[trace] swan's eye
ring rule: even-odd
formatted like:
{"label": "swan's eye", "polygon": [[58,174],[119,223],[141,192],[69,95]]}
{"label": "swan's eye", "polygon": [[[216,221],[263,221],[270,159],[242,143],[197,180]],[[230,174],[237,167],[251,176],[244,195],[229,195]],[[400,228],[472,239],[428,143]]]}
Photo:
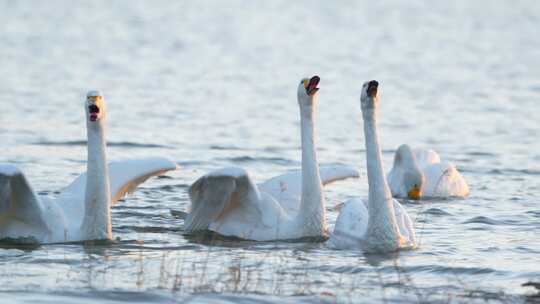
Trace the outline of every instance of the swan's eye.
{"label": "swan's eye", "polygon": [[90,96],[89,95],[88,100],[95,103],[99,102],[102,98],[101,96]]}

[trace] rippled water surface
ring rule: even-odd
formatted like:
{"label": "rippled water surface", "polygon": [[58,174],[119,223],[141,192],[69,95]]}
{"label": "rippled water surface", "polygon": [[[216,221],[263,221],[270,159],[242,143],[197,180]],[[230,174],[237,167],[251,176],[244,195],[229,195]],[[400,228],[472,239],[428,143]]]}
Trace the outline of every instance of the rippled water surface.
{"label": "rippled water surface", "polygon": [[[52,196],[85,169],[86,156],[83,99],[88,89],[101,89],[108,103],[108,159],[155,155],[171,156],[183,169],[143,184],[132,196],[113,207],[114,244],[56,245],[22,248],[3,243],[0,250],[0,299],[1,303],[169,302],[343,302],[513,302],[534,301],[534,289],[521,284],[540,280],[540,132],[539,127],[540,68],[540,3],[536,1],[317,1],[225,1],[112,1],[4,1],[0,1],[0,162],[13,163],[22,168],[37,191]],[[198,237],[191,239],[182,236],[182,220],[171,217],[169,209],[187,210],[186,188],[202,173],[224,166],[243,166],[259,181],[300,166],[299,115],[295,88],[300,78],[315,74],[321,75],[317,128],[319,160],[323,163],[345,163],[358,165],[362,178],[333,185],[324,190],[330,226],[337,216],[334,206],[351,197],[368,195],[359,96],[362,81],[375,78],[381,82],[380,130],[386,169],[390,167],[394,150],[402,143],[434,149],[457,165],[468,181],[472,192],[467,199],[404,202],[414,221],[421,246],[416,250],[388,256],[368,256],[354,250],[334,250],[323,243],[245,242]]]}

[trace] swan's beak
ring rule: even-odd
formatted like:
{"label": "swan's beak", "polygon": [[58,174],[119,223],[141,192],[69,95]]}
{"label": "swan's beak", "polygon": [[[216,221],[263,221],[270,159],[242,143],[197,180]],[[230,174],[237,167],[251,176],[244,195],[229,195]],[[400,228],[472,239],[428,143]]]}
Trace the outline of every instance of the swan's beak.
{"label": "swan's beak", "polygon": [[420,188],[416,185],[414,185],[412,189],[408,192],[408,197],[409,199],[418,200],[421,198],[421,192]]}
{"label": "swan's beak", "polygon": [[89,96],[88,99],[90,104],[88,107],[89,117],[90,121],[94,122],[96,121],[98,117],[98,113],[100,112],[100,109],[96,104],[101,97],[99,96]]}
{"label": "swan's beak", "polygon": [[367,91],[367,95],[373,98],[377,95],[378,89],[378,87],[379,83],[375,80],[373,80],[368,83]]}
{"label": "swan's beak", "polygon": [[305,81],[304,79],[304,86],[306,90],[306,92],[309,96],[313,96],[319,89],[320,88],[316,88],[320,81],[320,77],[318,76],[313,76],[308,82],[307,78]]}

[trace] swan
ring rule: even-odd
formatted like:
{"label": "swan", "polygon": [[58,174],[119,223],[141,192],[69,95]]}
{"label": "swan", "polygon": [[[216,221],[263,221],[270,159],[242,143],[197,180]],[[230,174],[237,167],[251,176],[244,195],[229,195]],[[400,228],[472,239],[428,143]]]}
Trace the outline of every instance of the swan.
{"label": "swan", "polygon": [[378,87],[378,81],[372,80],[363,84],[361,95],[361,107],[363,116],[365,139],[369,194],[367,202],[358,198],[354,198],[344,203],[337,218],[333,233],[330,237],[330,245],[339,248],[355,248],[359,247],[366,252],[393,252],[400,249],[411,249],[416,247],[416,241],[415,232],[411,221],[405,209],[397,200],[393,199],[383,172],[382,157],[377,128],[377,110],[379,102]]}
{"label": "swan", "polygon": [[469,188],[465,180],[452,163],[441,160],[438,154],[434,150],[412,149],[408,144],[403,144],[398,149],[395,154],[393,166],[387,177],[393,197],[403,198],[418,199],[422,197],[466,197],[469,193]]}
{"label": "swan", "polygon": [[106,161],[106,144],[105,135],[106,107],[104,97],[97,91],[90,91],[85,101],[87,132],[87,150],[88,154],[87,171],[79,176],[54,199],[36,194],[20,169],[12,164],[0,164],[0,239],[4,239],[45,244],[112,239],[110,207],[127,193],[132,191],[141,183],[152,176],[161,174],[167,171],[177,169],[176,163],[166,158],[156,157],[113,162],[108,165]]}
{"label": "swan", "polygon": [[317,75],[309,79],[302,79],[298,87],[297,97],[300,109],[302,152],[301,171],[294,171],[273,178],[257,186],[249,173],[241,168],[225,168],[211,172],[201,177],[190,186],[189,193],[191,208],[184,221],[184,233],[189,234],[198,231],[210,230],[221,235],[250,240],[261,241],[307,238],[327,238],[327,227],[322,186],[341,179],[360,176],[355,168],[343,165],[328,166],[319,168],[317,160],[315,144],[315,129],[314,124],[317,92],[320,79]]}

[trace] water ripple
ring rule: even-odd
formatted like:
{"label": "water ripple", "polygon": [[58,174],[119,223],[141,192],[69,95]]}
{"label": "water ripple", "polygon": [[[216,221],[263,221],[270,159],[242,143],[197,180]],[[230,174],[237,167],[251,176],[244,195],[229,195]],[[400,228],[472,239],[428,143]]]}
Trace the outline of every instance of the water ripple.
{"label": "water ripple", "polygon": [[[108,141],[107,144],[108,147],[112,147],[135,148],[161,148],[174,149],[174,147],[164,145],[147,143],[139,143],[124,141],[116,142],[112,141]],[[73,141],[41,141],[30,143],[34,145],[49,146],[87,146],[87,140],[75,140]]]}
{"label": "water ripple", "polygon": [[462,223],[465,224],[475,223],[489,225],[500,225],[519,226],[529,226],[529,223],[521,221],[515,220],[501,220],[493,219],[489,217],[485,216],[478,216],[467,220]]}
{"label": "water ripple", "polygon": [[426,214],[440,216],[451,216],[452,214],[439,208],[430,208],[422,212],[422,214]]}
{"label": "water ripple", "polygon": [[279,157],[260,157],[242,156],[238,156],[240,157],[226,158],[217,158],[217,160],[221,160],[230,161],[236,163],[269,163],[283,165],[289,165],[296,164],[299,162],[288,159]]}

